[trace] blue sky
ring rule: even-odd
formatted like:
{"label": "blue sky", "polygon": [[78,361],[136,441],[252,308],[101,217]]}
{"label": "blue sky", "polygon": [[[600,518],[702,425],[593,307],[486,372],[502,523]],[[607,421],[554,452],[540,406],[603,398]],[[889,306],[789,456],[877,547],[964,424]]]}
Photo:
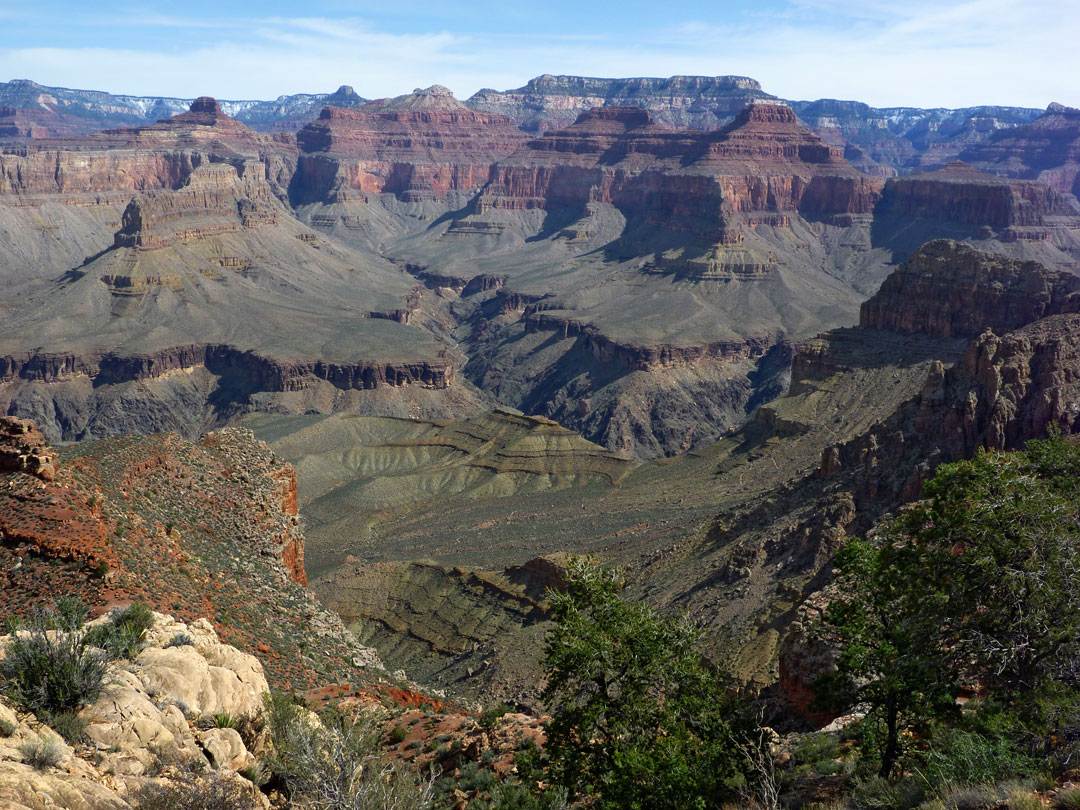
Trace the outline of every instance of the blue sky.
{"label": "blue sky", "polygon": [[508,90],[543,72],[597,76],[746,75],[760,80],[765,90],[785,98],[853,98],[879,106],[965,106],[989,103],[1043,107],[1052,100],[1080,107],[1080,0],[738,0],[694,3],[539,0],[533,2],[382,0],[295,3],[193,0],[152,3],[0,0],[0,79],[29,78],[47,84],[134,94],[188,96],[207,94],[223,98],[272,98],[283,93],[326,92],[348,83],[366,97],[394,95],[439,82],[464,98],[483,86]]}

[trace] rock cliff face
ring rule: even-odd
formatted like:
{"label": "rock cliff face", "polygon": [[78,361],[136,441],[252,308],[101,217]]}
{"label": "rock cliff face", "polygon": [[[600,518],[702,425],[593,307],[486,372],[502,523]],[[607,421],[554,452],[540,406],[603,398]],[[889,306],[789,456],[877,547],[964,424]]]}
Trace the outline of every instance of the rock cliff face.
{"label": "rock cliff face", "polygon": [[17,615],[63,594],[78,595],[93,607],[136,599],[191,620],[207,614],[223,638],[259,655],[273,682],[287,688],[309,688],[326,677],[297,646],[315,637],[333,676],[347,680],[357,666],[375,666],[377,659],[348,635],[337,617],[324,610],[306,589],[305,540],[299,525],[295,471],[245,431],[223,430],[192,444],[170,434],[81,444],[66,453],[60,464],[31,425],[5,417],[0,426],[0,458],[38,459],[0,472],[0,612]]}
{"label": "rock cliff face", "polygon": [[648,110],[658,122],[674,127],[702,129],[712,129],[724,124],[750,100],[772,97],[762,91],[759,82],[746,77],[730,76],[674,76],[667,79],[649,78],[606,79],[546,74],[531,80],[523,87],[508,91],[481,90],[468,99],[467,105],[475,109],[508,116],[526,131],[541,133],[568,126],[583,112],[595,107],[632,105]]}
{"label": "rock cliff face", "polygon": [[267,180],[275,182],[289,175],[288,159],[295,157],[295,146],[287,138],[263,136],[226,115],[214,99],[203,97],[194,101],[186,112],[146,126],[97,132],[85,137],[36,141],[27,145],[6,147],[0,154],[0,194],[59,194],[176,188],[185,182],[192,171],[204,163],[244,157],[264,163]]}
{"label": "rock cliff face", "polygon": [[436,86],[391,100],[373,101],[355,110],[326,106],[317,120],[304,127],[297,136],[302,155],[291,192],[294,200],[307,201],[348,198],[350,193],[394,193],[404,200],[440,199],[452,191],[474,190],[487,182],[490,165],[512,152],[526,138],[506,117],[474,111],[459,103],[446,88]]}
{"label": "rock cliff face", "polygon": [[341,389],[369,390],[385,386],[419,385],[432,388],[448,388],[453,382],[453,367],[444,363],[412,363],[390,364],[367,363],[343,364],[317,360],[291,361],[264,357],[254,351],[237,349],[226,345],[188,345],[140,355],[125,356],[112,353],[106,355],[29,353],[25,355],[0,357],[0,383],[18,380],[52,383],[87,376],[96,386],[158,379],[173,373],[204,367],[213,373],[230,376],[233,384],[243,384],[255,390],[279,392],[303,390],[308,378],[324,380]]}
{"label": "rock cliff face", "polygon": [[799,124],[790,107],[760,101],[744,108],[729,126],[717,132],[672,131],[655,124],[647,112],[635,107],[605,107],[583,113],[571,128],[550,133],[527,144],[493,169],[492,180],[475,206],[479,215],[487,211],[570,208],[583,212],[589,204],[612,204],[637,226],[626,230],[623,251],[644,252],[635,242],[635,231],[658,228],[718,246],[695,262],[658,260],[656,269],[705,276],[752,278],[768,271],[768,260],[751,252],[738,252],[745,231],[759,226],[788,227],[788,214],[818,217],[868,214],[877,200],[882,181],[858,173],[844,160],[841,150],[829,146]]}
{"label": "rock cliff face", "polygon": [[875,108],[860,102],[829,99],[812,101],[792,101],[791,105],[802,120],[828,142],[845,148],[845,156],[860,169],[883,176],[908,173],[924,167],[945,164],[955,159],[963,149],[1033,120],[1041,111],[1027,108],[988,106],[955,109]]}
{"label": "rock cliff face", "polygon": [[937,338],[973,337],[988,328],[999,334],[1015,329],[1049,315],[1080,311],[1080,278],[1068,273],[1048,269],[1033,261],[1024,262],[990,254],[952,240],[937,240],[924,245],[889,276],[875,295],[862,304],[860,318],[861,327],[923,334]]}
{"label": "rock cliff face", "polygon": [[983,170],[1005,177],[1038,180],[1045,183],[1059,192],[1080,195],[1080,110],[1052,103],[1043,115],[1024,125],[995,133],[985,140],[974,144],[960,153],[960,158]]}
{"label": "rock cliff face", "polygon": [[[193,100],[166,97],[117,95],[99,91],[49,87],[26,80],[14,80],[6,83],[0,82],[0,108],[12,110],[18,119],[34,129],[18,127],[16,132],[4,131],[4,113],[0,112],[0,141],[79,136],[110,128],[144,126],[183,112],[189,108]],[[320,109],[328,105],[344,107],[358,106],[366,101],[347,84],[332,93],[282,95],[270,101],[242,100],[222,101],[221,106],[227,114],[257,130],[294,132],[317,115]]]}
{"label": "rock cliff face", "polygon": [[976,226],[986,226],[994,230],[1012,229],[1003,238],[1043,233],[1043,238],[1049,238],[1052,217],[1077,217],[1076,206],[1056,190],[1041,182],[1009,180],[984,173],[957,160],[940,170],[890,180],[886,183],[876,215],[883,217],[895,217],[901,219],[927,219],[942,223],[958,223]]}
{"label": "rock cliff face", "polygon": [[[654,217],[681,216],[684,220],[718,218],[721,208],[740,213],[789,210],[822,213],[869,213],[876,201],[881,182],[859,174],[844,161],[840,150],[828,146],[799,124],[791,108],[771,103],[753,103],[742,110],[731,125],[716,133],[673,132],[654,123],[647,112],[633,107],[607,107],[584,112],[570,129],[554,131],[531,142],[498,165],[479,207],[516,209],[547,206],[554,203],[584,206],[588,202],[612,203],[619,207],[649,210]],[[723,238],[723,222],[713,222],[712,235]]]}

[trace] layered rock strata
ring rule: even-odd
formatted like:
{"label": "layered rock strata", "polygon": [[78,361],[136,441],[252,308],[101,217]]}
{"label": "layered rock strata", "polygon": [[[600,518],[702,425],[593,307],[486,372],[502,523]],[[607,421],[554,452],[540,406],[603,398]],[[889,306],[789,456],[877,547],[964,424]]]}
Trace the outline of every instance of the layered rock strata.
{"label": "layered rock strata", "polygon": [[861,305],[860,325],[866,328],[885,329],[942,338],[973,337],[988,328],[1001,334],[1050,315],[1080,311],[1080,276],[1049,269],[1034,261],[1021,261],[991,254],[952,240],[935,240],[924,245],[889,276],[875,295]]}
{"label": "layered rock strata", "polygon": [[981,169],[1003,177],[1037,180],[1045,183],[1060,193],[1069,193],[1080,196],[1080,110],[1054,103],[1050,105],[1044,114],[1027,124],[995,133],[985,140],[974,144],[960,153],[960,158]]}
{"label": "layered rock strata", "polygon": [[926,219],[944,223],[958,223],[974,226],[985,226],[997,231],[1011,229],[999,239],[1018,238],[1018,234],[1050,228],[1054,217],[1076,217],[1080,210],[1058,191],[1042,182],[1003,179],[978,170],[960,161],[956,161],[939,170],[891,180],[885,186],[875,215],[902,219]]}
{"label": "layered rock strata", "polygon": [[645,110],[629,107],[598,108],[581,115],[573,126],[533,140],[494,168],[491,182],[477,204],[477,210],[548,208],[610,202],[629,216],[642,216],[645,222],[728,246],[741,241],[741,227],[787,224],[775,214],[785,211],[814,215],[871,213],[878,197],[882,181],[859,174],[843,158],[841,150],[829,146],[799,124],[791,108],[771,103],[749,104],[728,127],[712,134],[669,130],[656,124]]}
{"label": "layered rock strata", "polygon": [[750,78],[737,76],[674,76],[667,79],[651,78],[608,79],[545,74],[531,80],[523,87],[507,91],[481,90],[468,99],[467,105],[475,109],[508,116],[526,131],[541,133],[568,126],[583,112],[596,107],[633,105],[646,109],[659,121],[667,125],[682,128],[711,129],[727,123],[749,100],[772,97],[762,91],[760,83]]}
{"label": "layered rock strata", "polygon": [[506,117],[471,110],[456,100],[447,89],[435,86],[392,100],[374,101],[353,110],[327,106],[316,121],[305,126],[296,137],[302,153],[292,191],[294,201],[345,200],[352,194],[392,193],[407,201],[443,198],[448,192],[474,190],[487,182],[491,164],[512,153],[526,138]]}

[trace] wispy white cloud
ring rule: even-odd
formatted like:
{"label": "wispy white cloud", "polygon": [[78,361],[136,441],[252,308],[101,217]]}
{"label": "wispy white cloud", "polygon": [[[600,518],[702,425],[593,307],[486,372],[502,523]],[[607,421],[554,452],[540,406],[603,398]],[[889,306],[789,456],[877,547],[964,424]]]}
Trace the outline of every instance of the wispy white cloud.
{"label": "wispy white cloud", "polygon": [[[448,85],[462,98],[482,87],[510,88],[542,72],[610,76],[734,73],[756,77],[768,91],[787,98],[851,97],[879,105],[958,106],[991,103],[1043,106],[1052,99],[1080,105],[1080,88],[1075,87],[1076,42],[1080,41],[1080,4],[1072,0],[793,0],[777,11],[762,10],[717,22],[681,19],[664,28],[633,31],[527,29],[498,34],[444,28],[437,19],[408,33],[394,33],[354,14],[198,21],[150,13],[142,18],[146,27],[190,28],[192,33],[171,47],[4,47],[0,38],[0,77],[27,76],[48,84],[79,85],[121,92],[186,96],[208,93],[224,98],[271,98],[281,93],[327,91],[347,82],[369,97],[392,95],[435,83]],[[464,13],[462,3],[445,13]]]}

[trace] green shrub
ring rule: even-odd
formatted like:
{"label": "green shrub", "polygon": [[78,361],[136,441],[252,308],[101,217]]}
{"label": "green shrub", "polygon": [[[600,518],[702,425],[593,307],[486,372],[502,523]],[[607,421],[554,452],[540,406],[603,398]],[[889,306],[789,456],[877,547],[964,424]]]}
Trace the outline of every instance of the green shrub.
{"label": "green shrub", "polygon": [[478,806],[484,810],[564,810],[567,806],[567,798],[565,789],[559,788],[552,788],[539,793],[534,793],[525,786],[519,783],[504,782],[493,787],[490,799],[487,803],[480,802]]}
{"label": "green shrub", "polygon": [[812,764],[825,760],[832,760],[837,758],[840,753],[839,740],[833,735],[823,732],[805,735],[799,741],[792,753],[795,760],[802,764]]}
{"label": "green shrub", "polygon": [[56,713],[44,711],[38,714],[40,720],[48,725],[69,743],[74,744],[84,741],[87,722],[77,711],[67,711]]}
{"label": "green shrub", "polygon": [[1066,788],[1060,792],[1054,797],[1053,806],[1056,810],[1080,810],[1080,788]]}
{"label": "green shrub", "polygon": [[60,619],[58,629],[68,629],[77,630],[82,628],[89,614],[89,610],[80,597],[76,596],[62,596],[55,601],[55,610]]}
{"label": "green shrub", "polygon": [[238,725],[238,721],[229,712],[223,711],[212,715],[211,719],[214,728],[225,729],[237,729]]}
{"label": "green shrub", "polygon": [[136,793],[134,805],[137,810],[209,810],[254,810],[258,807],[250,791],[240,783],[215,774],[205,778],[189,775],[164,782],[148,782]]}
{"label": "green shrub", "polygon": [[0,719],[0,737],[9,737],[18,729],[16,724],[6,720]]}
{"label": "green shrub", "polygon": [[257,787],[262,786],[267,780],[267,776],[260,762],[257,761],[252,765],[237,772],[238,774],[249,781]]}
{"label": "green shrub", "polygon": [[194,646],[194,639],[189,634],[183,633],[176,633],[169,641],[165,647],[171,647]]}
{"label": "green shrub", "polygon": [[25,743],[19,748],[27,764],[38,770],[44,770],[56,766],[63,757],[62,747],[53,739],[42,739],[35,743],[31,742]]}
{"label": "green shrub", "polygon": [[962,785],[946,788],[943,792],[941,797],[947,810],[980,810],[997,805],[999,797],[993,789],[984,785]]}
{"label": "green shrub", "polygon": [[88,635],[88,641],[95,646],[102,648],[112,657],[132,659],[144,648],[146,631],[154,625],[154,614],[146,604],[136,603],[128,607],[114,612],[110,616],[108,621],[93,628]]}
{"label": "green shrub", "polygon": [[892,782],[880,776],[857,783],[852,791],[852,799],[854,806],[860,810],[899,810],[916,806],[922,798],[920,792],[910,782]]}
{"label": "green shrub", "polygon": [[389,744],[393,745],[397,745],[404,741],[408,735],[408,730],[402,725],[399,724],[390,730],[388,737]]}
{"label": "green shrub", "polygon": [[36,714],[44,712],[58,714],[75,710],[99,697],[106,683],[108,658],[88,643],[87,634],[79,629],[51,630],[60,620],[56,612],[34,608],[28,620],[28,632],[17,637],[8,645],[4,659],[0,664],[0,678],[3,690],[13,701]]}
{"label": "green shrub", "polygon": [[1008,810],[1041,810],[1043,806],[1041,799],[1035,794],[1016,791],[1009,794],[1007,798],[1007,806]]}
{"label": "green shrub", "polygon": [[268,722],[274,742],[274,752],[267,764],[275,775],[284,783],[295,806],[317,806],[342,810],[384,810],[397,807],[418,810],[430,807],[432,794],[431,783],[420,780],[406,767],[381,760],[382,748],[379,732],[370,717],[353,719],[331,711],[322,714],[318,723],[312,722],[307,713],[278,694],[266,698],[269,715]]}
{"label": "green shrub", "polygon": [[937,730],[927,750],[918,753],[918,769],[929,785],[935,788],[946,784],[961,785],[988,784],[1019,777],[1031,776],[1038,772],[1039,762],[1019,752],[1004,736],[986,735],[960,729],[946,729]]}
{"label": "green shrub", "polygon": [[490,732],[498,725],[498,720],[506,714],[512,711],[513,707],[505,703],[500,703],[487,709],[481,713],[478,722],[482,730]]}

